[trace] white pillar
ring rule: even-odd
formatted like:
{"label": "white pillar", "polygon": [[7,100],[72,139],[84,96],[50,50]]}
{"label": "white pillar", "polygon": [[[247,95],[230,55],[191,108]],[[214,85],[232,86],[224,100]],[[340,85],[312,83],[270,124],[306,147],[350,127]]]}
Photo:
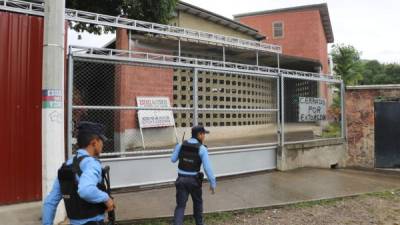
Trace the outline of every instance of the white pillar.
{"label": "white pillar", "polygon": [[[65,6],[65,0],[45,0],[44,33],[43,60],[43,65],[42,92],[43,96],[42,113],[42,186],[43,200],[51,189],[57,174],[57,170],[65,160],[64,119],[64,50],[65,22],[64,18]],[[65,214],[64,210],[57,210],[55,224],[59,222],[65,218]],[[59,208],[63,208],[61,203]]]}

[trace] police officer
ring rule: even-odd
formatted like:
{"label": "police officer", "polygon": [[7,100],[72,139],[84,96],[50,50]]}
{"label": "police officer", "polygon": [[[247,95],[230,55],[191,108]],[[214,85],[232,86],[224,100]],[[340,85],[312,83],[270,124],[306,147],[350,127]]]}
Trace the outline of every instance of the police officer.
{"label": "police officer", "polygon": [[78,127],[78,136],[77,140],[79,149],[74,157],[70,159],[59,169],[57,178],[54,183],[52,190],[46,198],[44,202],[42,214],[43,225],[52,225],[55,215],[57,207],[61,199],[64,199],[67,215],[72,225],[100,225],[104,224],[104,215],[105,211],[110,211],[114,209],[114,203],[112,199],[105,191],[103,180],[102,168],[100,162],[97,158],[103,150],[103,142],[107,140],[104,134],[104,126],[100,124],[88,122],[81,122]]}
{"label": "police officer", "polygon": [[203,174],[199,171],[202,164],[210,183],[210,189],[213,195],[215,193],[216,183],[208,156],[208,149],[203,143],[205,139],[205,134],[210,132],[200,125],[192,127],[192,137],[186,141],[176,146],[170,160],[174,163],[179,160],[178,169],[178,177],[175,183],[176,189],[176,201],[177,205],[174,214],[174,225],[183,225],[184,213],[189,194],[193,201],[193,209],[196,225],[203,225],[203,214],[202,185]]}

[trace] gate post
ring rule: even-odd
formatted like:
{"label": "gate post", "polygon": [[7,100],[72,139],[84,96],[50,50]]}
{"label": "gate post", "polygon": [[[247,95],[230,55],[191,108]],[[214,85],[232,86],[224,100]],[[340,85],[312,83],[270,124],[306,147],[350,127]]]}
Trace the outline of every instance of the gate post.
{"label": "gate post", "polygon": [[[64,43],[65,29],[65,0],[45,0],[44,25],[43,60],[42,93],[42,183],[42,195],[44,199],[50,191],[57,176],[57,170],[65,159],[65,134],[64,125],[65,121],[64,114],[64,79],[65,47]],[[65,217],[64,211],[58,210],[55,223],[61,222]]]}
{"label": "gate post", "polygon": [[73,60],[72,51],[71,47],[69,47],[68,56],[68,94],[67,99],[68,97],[67,110],[67,114],[68,112],[67,119],[68,119],[67,124],[67,145],[68,157],[72,157],[72,146],[73,126],[72,114],[73,112],[73,73],[74,75],[73,66]]}
{"label": "gate post", "polygon": [[193,107],[194,111],[193,116],[193,124],[194,126],[198,125],[198,69],[196,68],[194,68],[193,83]]}
{"label": "gate post", "polygon": [[341,138],[345,139],[346,137],[346,123],[345,118],[346,120],[345,109],[345,85],[343,79],[340,84],[341,100]]}

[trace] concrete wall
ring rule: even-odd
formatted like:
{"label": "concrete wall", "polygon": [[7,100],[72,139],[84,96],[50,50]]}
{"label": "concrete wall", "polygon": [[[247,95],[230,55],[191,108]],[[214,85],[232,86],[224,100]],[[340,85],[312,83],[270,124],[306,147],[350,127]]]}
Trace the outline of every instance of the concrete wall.
{"label": "concrete wall", "polygon": [[[262,34],[268,37],[267,42],[273,44],[281,45],[283,49],[283,54],[309,58],[316,59],[320,61],[323,66],[322,72],[327,73],[329,72],[327,49],[327,43],[320,15],[319,10],[315,9],[314,10],[300,11],[280,12],[263,15],[247,16],[238,18],[238,21],[253,28],[258,30]],[[273,22],[277,22],[279,21],[283,22],[284,32],[284,37],[282,38],[274,39],[272,26]]]}
{"label": "concrete wall", "polygon": [[196,16],[185,12],[179,11],[178,16],[170,21],[170,24],[181,27],[204,31],[223,35],[236,37],[244,39],[253,40],[255,38],[242,32],[237,31],[233,29],[228,26],[224,26],[210,21]]}
{"label": "concrete wall", "polygon": [[346,151],[346,144],[344,140],[338,139],[333,140],[329,140],[309,142],[300,144],[288,144],[283,147],[278,149],[277,156],[277,169],[283,171],[299,168],[306,167],[329,168],[333,165],[337,165],[339,167],[345,167]]}
{"label": "concrete wall", "polygon": [[377,98],[400,98],[400,85],[382,85],[370,86],[366,85],[364,86],[357,86],[347,87],[345,103],[346,109],[347,131],[348,147],[347,164],[348,166],[373,168],[375,164],[375,156],[374,123],[375,123],[374,118],[375,111],[374,110],[374,103]]}

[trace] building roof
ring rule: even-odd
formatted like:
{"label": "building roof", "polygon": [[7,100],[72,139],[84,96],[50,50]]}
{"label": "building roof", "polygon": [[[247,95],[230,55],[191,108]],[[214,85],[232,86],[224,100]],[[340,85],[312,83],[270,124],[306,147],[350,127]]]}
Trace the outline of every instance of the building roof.
{"label": "building roof", "polygon": [[185,12],[196,16],[210,21],[230,28],[254,37],[257,40],[261,40],[265,39],[265,36],[261,34],[255,29],[228,18],[225,17],[204,9],[198,7],[187,3],[182,1],[179,1],[176,8],[177,10]]}
{"label": "building roof", "polygon": [[237,19],[242,17],[253,16],[269,14],[287,12],[298,11],[319,10],[321,17],[321,21],[323,25],[325,35],[328,43],[333,43],[334,41],[334,37],[331,23],[329,13],[328,6],[325,2],[321,4],[317,4],[301,6],[294,7],[269,10],[253,12],[246,13],[234,15],[234,18]]}

